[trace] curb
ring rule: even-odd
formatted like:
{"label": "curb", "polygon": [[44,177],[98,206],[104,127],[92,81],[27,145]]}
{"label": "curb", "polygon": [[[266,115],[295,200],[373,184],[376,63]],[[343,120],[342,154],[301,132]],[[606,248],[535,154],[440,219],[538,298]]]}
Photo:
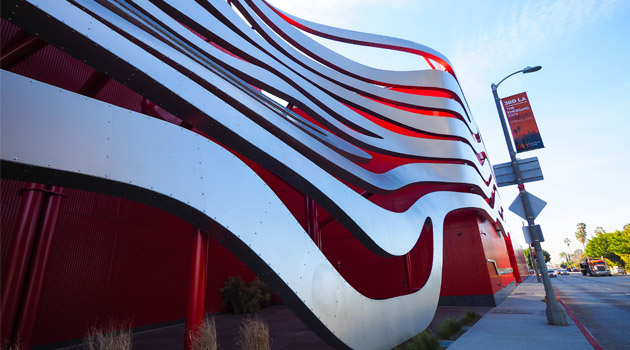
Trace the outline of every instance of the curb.
{"label": "curb", "polygon": [[588,341],[595,350],[604,350],[603,348],[586,328],[582,324],[578,319],[569,309],[566,305],[560,298],[556,297],[556,300],[562,305],[566,312],[571,318]]}

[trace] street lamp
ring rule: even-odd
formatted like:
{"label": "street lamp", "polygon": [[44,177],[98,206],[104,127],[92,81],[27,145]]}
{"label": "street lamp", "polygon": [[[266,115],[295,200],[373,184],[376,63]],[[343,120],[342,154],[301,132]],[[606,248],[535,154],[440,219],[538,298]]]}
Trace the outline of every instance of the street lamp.
{"label": "street lamp", "polygon": [[[537,232],[531,205],[524,186],[523,180],[514,149],[509,135],[506,121],[502,110],[501,103],[497,90],[498,86],[509,77],[519,73],[531,73],[540,70],[541,66],[528,67],[528,66],[505,77],[497,84],[492,84],[491,87],[499,115],[510,156],[512,169],[514,173],[519,190],[519,194],[527,220],[530,232]],[[565,314],[557,302],[555,296],[544,260],[544,256],[538,235],[531,235],[536,236],[533,240],[533,244],[536,252],[536,258],[542,271],[542,277],[547,301],[546,314],[549,325],[568,325]]]}

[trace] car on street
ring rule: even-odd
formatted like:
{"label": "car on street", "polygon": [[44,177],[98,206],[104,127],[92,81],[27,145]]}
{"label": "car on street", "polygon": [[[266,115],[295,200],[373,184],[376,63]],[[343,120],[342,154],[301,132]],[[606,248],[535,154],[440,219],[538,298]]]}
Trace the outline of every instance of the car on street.
{"label": "car on street", "polygon": [[615,266],[612,269],[612,273],[615,274],[619,275],[620,274],[627,274],[626,270],[623,267]]}
{"label": "car on street", "polygon": [[558,275],[569,275],[569,272],[565,269],[558,269],[557,272]]}
{"label": "car on street", "polygon": [[548,272],[549,277],[557,277],[557,271],[554,269],[549,269]]}

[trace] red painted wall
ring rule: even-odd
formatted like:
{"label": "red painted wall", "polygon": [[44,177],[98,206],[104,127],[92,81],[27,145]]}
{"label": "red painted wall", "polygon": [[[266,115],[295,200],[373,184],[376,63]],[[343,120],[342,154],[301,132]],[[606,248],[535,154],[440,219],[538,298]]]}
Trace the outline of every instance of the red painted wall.
{"label": "red painted wall", "polygon": [[483,295],[492,294],[492,289],[483,247],[475,213],[468,211],[459,211],[450,214],[446,217],[444,231],[443,275],[441,296]]}
{"label": "red painted wall", "polygon": [[511,237],[508,233],[508,236],[505,240],[510,262],[513,268],[514,277],[517,283],[521,283],[529,274],[529,270],[524,254],[523,250],[520,246],[516,244],[511,240]]}
{"label": "red painted wall", "polygon": [[[479,217],[475,217],[480,231],[480,235],[485,255],[485,259],[495,260],[499,268],[512,268],[508,255],[505,242],[503,236],[498,232],[495,229],[494,223],[485,219]],[[515,280],[513,274],[498,275],[494,264],[486,261],[486,264],[490,278],[490,285],[492,286],[493,294],[497,292]]]}
{"label": "red painted wall", "polygon": [[[37,314],[33,345],[45,344],[83,337],[91,326],[107,325],[111,321],[136,327],[183,319],[186,315],[190,270],[190,260],[194,227],[178,218],[152,207],[115,197],[80,190],[66,189],[67,197],[63,199],[47,272],[45,277],[40,308]],[[214,240],[210,239],[207,282],[207,313],[222,312],[220,289],[228,276],[241,276],[247,283],[256,276],[231,253]],[[19,190],[25,186],[25,182],[2,179],[0,183],[2,193],[0,204],[3,259],[14,233],[16,211],[19,200]],[[2,260],[3,269],[7,262]]]}

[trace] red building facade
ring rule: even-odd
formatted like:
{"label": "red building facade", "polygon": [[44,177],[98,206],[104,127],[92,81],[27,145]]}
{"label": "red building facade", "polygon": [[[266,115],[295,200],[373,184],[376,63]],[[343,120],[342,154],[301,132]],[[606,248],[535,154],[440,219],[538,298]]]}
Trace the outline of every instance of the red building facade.
{"label": "red building facade", "polygon": [[[189,222],[152,206],[107,194],[57,186],[55,179],[39,184],[21,180],[20,176],[5,177],[1,181],[2,277],[2,337],[10,342],[21,341],[32,346],[63,344],[83,337],[89,327],[103,325],[112,320],[139,329],[186,321],[191,323],[191,313],[211,314],[223,311],[219,289],[228,276],[239,276],[249,282],[257,276],[242,260],[211,235],[207,237]],[[340,275],[355,289],[366,297],[378,300],[407,295],[423,288],[431,273],[433,258],[433,234],[423,234],[411,250],[402,256],[383,257],[370,250],[320,204],[276,174],[230,147],[224,146],[252,169],[278,197]],[[527,273],[522,251],[513,246],[509,236],[489,214],[476,209],[461,209],[448,214],[443,225],[443,260],[440,305],[496,305]],[[1,23],[2,69],[19,75],[136,112],[165,120],[221,143],[189,123],[165,112],[137,92],[76,58],[3,19]],[[365,194],[372,203],[395,212],[404,211],[425,194],[446,187],[457,192],[470,191],[467,185],[451,184],[447,186],[428,183],[409,186],[394,194]],[[418,225],[423,232],[432,233],[433,223],[428,220]],[[380,167],[391,168],[387,161],[382,161]],[[202,306],[190,308],[195,300]],[[10,166],[3,162],[3,172]]]}

